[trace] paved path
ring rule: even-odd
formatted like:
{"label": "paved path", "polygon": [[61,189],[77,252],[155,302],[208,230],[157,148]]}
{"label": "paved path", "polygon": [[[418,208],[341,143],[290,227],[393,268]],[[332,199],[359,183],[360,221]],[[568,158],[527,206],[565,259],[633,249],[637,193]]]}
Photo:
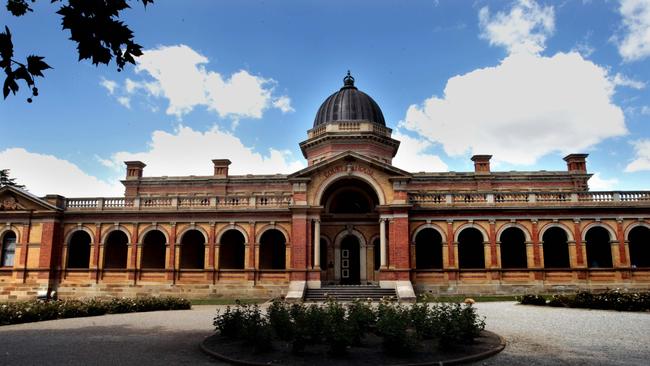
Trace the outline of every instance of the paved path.
{"label": "paved path", "polygon": [[[219,365],[198,350],[198,343],[213,331],[211,323],[217,306],[195,306],[193,310],[114,315],[43,322],[0,327],[0,365],[155,365],[166,364]],[[650,365],[650,314],[533,307],[504,302],[477,304],[479,313],[487,317],[487,328],[504,336],[509,344],[501,354],[475,365]]]}

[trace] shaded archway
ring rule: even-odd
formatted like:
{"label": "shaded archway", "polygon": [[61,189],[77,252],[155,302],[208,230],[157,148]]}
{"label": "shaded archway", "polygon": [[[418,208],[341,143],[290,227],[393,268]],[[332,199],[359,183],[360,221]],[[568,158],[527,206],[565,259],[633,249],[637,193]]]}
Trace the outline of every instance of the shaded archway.
{"label": "shaded archway", "polygon": [[142,247],[141,268],[148,269],[165,269],[166,249],[166,236],[159,230],[151,230],[145,234]]}
{"label": "shaded archway", "polygon": [[330,185],[325,191],[323,195],[323,201],[321,204],[325,206],[325,212],[332,214],[346,214],[350,215],[367,214],[375,211],[375,207],[379,204],[377,195],[373,188],[367,183],[358,179],[343,178]]}
{"label": "shaded archway", "polygon": [[286,244],[284,235],[278,229],[269,229],[262,234],[260,240],[259,269],[285,269],[286,253]]}
{"label": "shaded archway", "polygon": [[223,233],[220,239],[219,254],[219,269],[244,269],[245,263],[245,239],[243,234],[237,230],[231,229]]}
{"label": "shaded archway", "polygon": [[511,227],[506,229],[502,232],[500,237],[501,265],[502,268],[527,268],[526,238],[524,232],[520,229],[516,227]]}
{"label": "shaded archway", "polygon": [[71,236],[68,244],[67,255],[67,267],[72,269],[77,268],[89,268],[89,264],[91,247],[91,238],[89,234],[82,230],[77,230]]}
{"label": "shaded archway", "polygon": [[115,230],[109,233],[104,244],[104,268],[123,269],[127,267],[128,243],[128,238],[126,234],[119,230]]}
{"label": "shaded archway", "polygon": [[608,230],[599,226],[595,226],[588,230],[585,236],[586,241],[587,263],[589,268],[610,268],[613,266],[612,259],[612,255],[610,242],[611,238]]}
{"label": "shaded archway", "polygon": [[327,270],[329,261],[328,254],[328,241],[325,239],[321,237],[320,240],[320,253],[319,251],[320,259],[320,263],[318,263],[319,266],[321,270]]}
{"label": "shaded archway", "polygon": [[645,226],[637,226],[630,231],[628,235],[630,258],[631,265],[637,267],[650,267],[650,229]]}
{"label": "shaded archway", "polygon": [[374,270],[377,271],[380,269],[381,264],[381,260],[380,249],[381,251],[380,244],[380,240],[381,239],[377,238],[372,241],[373,248],[374,264]]}
{"label": "shaded archway", "polygon": [[481,269],[485,268],[485,260],[483,234],[478,229],[469,227],[462,230],[458,237],[458,252],[459,268],[464,269]]}
{"label": "shaded archway", "polygon": [[438,231],[432,228],[425,228],[418,232],[415,239],[415,247],[416,269],[442,269],[442,237]]}
{"label": "shaded archway", "polygon": [[0,267],[13,267],[16,247],[17,236],[15,232],[10,230],[5,232],[1,239],[0,246],[1,244],[0,253]]}
{"label": "shaded archway", "polygon": [[180,269],[204,269],[205,245],[205,236],[198,230],[192,229],[185,232],[182,237],[180,245]]}
{"label": "shaded archway", "polygon": [[567,234],[565,230],[560,227],[552,227],[545,231],[542,238],[543,244],[544,268],[569,268],[570,266],[569,252]]}

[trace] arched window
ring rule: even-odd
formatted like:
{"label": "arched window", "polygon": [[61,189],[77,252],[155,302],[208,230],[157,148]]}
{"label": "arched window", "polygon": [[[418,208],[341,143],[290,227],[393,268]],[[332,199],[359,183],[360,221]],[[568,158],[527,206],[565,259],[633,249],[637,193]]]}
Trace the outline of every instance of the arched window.
{"label": "arched window", "polygon": [[0,267],[13,267],[15,254],[17,235],[12,231],[7,231],[4,235],[2,239],[2,245],[0,255]]}
{"label": "arched window", "polygon": [[458,246],[459,268],[464,269],[481,269],[485,268],[485,259],[483,237],[482,233],[477,228],[465,228],[459,235],[458,239],[459,243]]}
{"label": "arched window", "polygon": [[148,269],[165,269],[166,247],[166,236],[159,230],[152,230],[147,232],[143,240],[141,264],[141,268]]}
{"label": "arched window", "polygon": [[566,231],[559,227],[552,227],[545,231],[542,238],[543,244],[544,268],[569,268],[570,266],[568,243]]}
{"label": "arched window", "polygon": [[82,230],[78,230],[71,235],[68,245],[67,255],[68,257],[67,264],[67,268],[75,269],[76,268],[89,268],[89,263],[91,247],[91,238],[89,234]]}
{"label": "arched window", "polygon": [[650,229],[644,226],[637,226],[630,231],[628,237],[629,243],[630,261],[631,265],[638,267],[650,267]]}
{"label": "arched window", "polygon": [[527,268],[527,258],[525,238],[524,232],[520,229],[515,227],[511,227],[506,229],[502,232],[500,237],[501,265],[502,268]]}
{"label": "arched window", "polygon": [[426,228],[418,232],[415,239],[415,247],[416,269],[442,269],[442,237],[434,228]]}
{"label": "arched window", "polygon": [[116,230],[108,234],[104,248],[104,268],[110,268],[123,269],[127,267],[128,239],[127,235],[123,231]]}
{"label": "arched window", "polygon": [[263,233],[260,239],[260,244],[259,265],[260,269],[285,269],[285,257],[286,247],[284,235],[278,229],[270,229]]}
{"label": "arched window", "polygon": [[603,227],[596,226],[588,230],[585,237],[586,239],[587,263],[589,268],[610,268],[613,266],[609,232]]}
{"label": "arched window", "polygon": [[245,261],[245,238],[243,234],[237,230],[231,229],[222,234],[220,241],[219,254],[219,268],[224,269],[244,269]]}
{"label": "arched window", "polygon": [[180,269],[204,269],[205,245],[205,239],[202,233],[197,230],[189,230],[182,237],[180,248]]}

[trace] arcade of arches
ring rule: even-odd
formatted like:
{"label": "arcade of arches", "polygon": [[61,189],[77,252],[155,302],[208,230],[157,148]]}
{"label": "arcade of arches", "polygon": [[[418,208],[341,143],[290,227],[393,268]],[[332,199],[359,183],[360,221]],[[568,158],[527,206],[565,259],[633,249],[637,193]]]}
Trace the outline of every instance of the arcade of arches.
{"label": "arcade of arches", "polygon": [[496,293],[549,292],[571,288],[650,289],[650,191],[589,192],[586,154],[566,155],[566,171],[492,172],[489,155],[473,155],[473,172],[428,172],[424,165],[421,172],[407,172],[391,164],[401,142],[395,140],[376,101],[356,87],[354,77],[347,74],[340,89],[324,100],[300,148],[308,166],[290,174],[254,175],[229,175],[230,159],[212,159],[213,175],[146,177],[144,161],[127,161],[123,197],[71,198],[53,194],[41,198],[15,187],[0,186],[0,300],[34,298],[38,292],[56,292],[59,297],[169,295],[193,297],[267,297],[281,295],[301,297],[306,288],[330,285],[358,286],[373,285],[395,288],[401,299],[413,299],[414,292],[455,293]]}

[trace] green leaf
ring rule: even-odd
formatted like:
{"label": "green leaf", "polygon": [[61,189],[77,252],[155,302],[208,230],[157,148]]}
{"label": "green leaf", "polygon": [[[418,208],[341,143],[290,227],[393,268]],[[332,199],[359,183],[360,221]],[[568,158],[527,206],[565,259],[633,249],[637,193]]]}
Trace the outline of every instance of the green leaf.
{"label": "green leaf", "polygon": [[27,56],[27,70],[31,75],[35,76],[39,76],[44,77],[42,71],[48,69],[52,69],[49,65],[43,61],[44,57],[33,55]]}

